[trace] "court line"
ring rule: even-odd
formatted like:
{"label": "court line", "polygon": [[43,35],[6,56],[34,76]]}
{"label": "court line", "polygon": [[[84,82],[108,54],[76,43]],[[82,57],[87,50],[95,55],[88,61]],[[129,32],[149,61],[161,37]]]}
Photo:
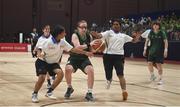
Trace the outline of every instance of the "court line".
{"label": "court line", "polygon": [[[156,106],[165,107],[165,105],[151,103],[143,102],[131,101],[127,101],[113,100],[108,100],[110,101],[104,100],[98,100],[98,99],[92,102],[93,103],[97,103],[95,102],[99,103],[108,102],[113,102],[111,103],[116,102],[118,102],[121,103],[119,102],[128,103],[143,104],[150,106]],[[56,104],[67,103],[75,103],[73,102],[78,103],[88,102],[83,99],[76,99],[76,100],[62,101],[55,102],[44,104],[39,107],[43,107],[50,106],[52,105],[52,106]],[[107,105],[100,105],[103,106],[109,106]],[[110,105],[113,106],[118,106],[116,105]]]}

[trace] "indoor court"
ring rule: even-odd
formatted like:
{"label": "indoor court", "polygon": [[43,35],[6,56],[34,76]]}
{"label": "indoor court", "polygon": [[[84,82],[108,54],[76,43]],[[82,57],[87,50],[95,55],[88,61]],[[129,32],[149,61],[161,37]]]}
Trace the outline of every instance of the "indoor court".
{"label": "indoor court", "polygon": [[[145,59],[140,59],[126,58],[125,63],[125,76],[127,84],[127,90],[129,95],[127,101],[122,101],[121,91],[118,80],[114,71],[113,80],[110,90],[105,89],[105,76],[103,68],[102,60],[101,56],[92,57],[91,60],[94,67],[95,73],[95,79],[93,93],[94,93],[95,101],[93,102],[86,102],[84,99],[87,90],[86,77],[80,70],[73,74],[73,79],[72,83],[74,90],[74,92],[69,100],[64,99],[64,96],[67,86],[64,78],[60,85],[55,89],[54,94],[58,99],[56,100],[51,100],[44,96],[47,90],[46,87],[47,82],[46,81],[39,92],[39,103],[32,103],[31,98],[32,91],[37,78],[35,74],[35,70],[34,63],[37,58],[32,58],[31,53],[25,52],[1,52],[0,55],[0,106],[45,106],[43,107],[50,106],[165,106],[180,106],[180,62],[173,62],[165,61],[165,64],[163,64],[164,70],[163,78],[164,82],[163,85],[157,85],[157,79],[154,83],[149,81],[149,74],[146,63],[147,64]],[[62,59],[61,66],[64,69],[68,56],[68,54],[64,54]],[[157,72],[155,69],[155,73],[157,77]]]}

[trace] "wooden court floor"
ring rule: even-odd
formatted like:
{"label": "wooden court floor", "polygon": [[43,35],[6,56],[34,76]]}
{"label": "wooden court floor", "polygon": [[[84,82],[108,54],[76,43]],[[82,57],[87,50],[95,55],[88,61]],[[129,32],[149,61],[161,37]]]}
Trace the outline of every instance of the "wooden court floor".
{"label": "wooden court floor", "polygon": [[[85,102],[84,97],[87,89],[86,80],[86,76],[79,70],[73,74],[73,86],[75,90],[73,94],[69,100],[64,100],[64,94],[67,88],[66,83],[64,78],[62,82],[55,90],[54,93],[58,100],[50,100],[44,96],[47,90],[46,87],[47,82],[46,81],[39,93],[39,97],[40,103],[31,103],[31,97],[32,91],[37,78],[35,74],[35,69],[34,64],[35,58],[32,58],[30,53],[25,53],[21,52],[11,53],[1,52],[0,55],[0,106],[180,106],[180,64],[179,62],[175,64],[166,63],[163,65],[164,69],[164,78],[163,76],[164,84],[162,85],[157,85],[157,81],[153,82],[149,82],[149,73],[147,69],[146,62],[145,60],[130,59],[126,59],[125,64],[125,76],[127,83],[127,90],[129,94],[128,100],[124,102],[122,101],[121,90],[115,72],[113,74],[113,80],[110,90],[105,89],[105,77],[102,62],[102,57],[92,57],[91,60],[95,70],[95,80],[93,92],[95,97],[95,102]],[[64,69],[68,56],[69,55],[65,54],[62,60],[61,67]],[[155,69],[155,73],[157,76],[157,72]]]}

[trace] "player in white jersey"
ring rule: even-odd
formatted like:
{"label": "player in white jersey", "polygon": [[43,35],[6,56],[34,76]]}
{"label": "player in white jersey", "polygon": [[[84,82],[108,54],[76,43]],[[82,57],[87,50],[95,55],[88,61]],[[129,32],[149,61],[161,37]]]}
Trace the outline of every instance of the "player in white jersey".
{"label": "player in white jersey", "polygon": [[[52,37],[52,35],[50,34],[50,25],[46,25],[43,27],[42,32],[44,33],[41,35],[40,39],[38,39],[39,41],[38,41],[38,44],[36,46],[39,45],[40,43],[42,43],[41,41],[44,41],[44,39],[50,38],[49,37]],[[47,80],[47,88],[50,88],[51,87],[51,77],[52,77],[52,79],[55,78],[55,75],[52,76],[49,75],[49,73],[47,73],[47,75],[46,75],[46,80]],[[35,47],[34,51],[36,51],[38,49]],[[35,53],[35,52],[34,53]]]}
{"label": "player in white jersey", "polygon": [[56,77],[51,86],[48,90],[46,94],[47,97],[51,99],[55,99],[57,98],[53,96],[53,91],[63,79],[64,74],[59,64],[59,60],[64,50],[69,52],[69,51],[81,54],[84,54],[88,56],[92,56],[93,55],[91,52],[87,52],[77,48],[73,48],[68,42],[62,39],[66,34],[64,27],[57,25],[54,30],[52,34],[52,37],[46,38],[48,39],[41,38],[37,41],[41,41],[41,43],[37,43],[36,47],[37,49],[37,53],[38,59],[37,59],[35,64],[36,66],[36,71],[38,78],[38,80],[35,85],[34,91],[32,95],[32,102],[39,102],[38,97],[38,92],[44,82],[46,75],[46,74],[48,71],[50,75],[56,74]]}
{"label": "player in white jersey", "polygon": [[112,29],[101,33],[93,32],[91,33],[94,37],[99,38],[100,38],[104,39],[106,44],[106,48],[103,55],[103,61],[105,72],[107,83],[106,88],[109,89],[112,81],[112,75],[113,67],[115,68],[118,79],[119,77],[120,87],[121,85],[123,99],[124,101],[127,100],[128,94],[126,90],[126,81],[124,77],[124,44],[128,42],[136,42],[133,40],[138,40],[137,38],[133,38],[128,35],[125,34],[120,32],[121,23],[120,22],[118,19],[114,19],[113,21],[112,19]]}

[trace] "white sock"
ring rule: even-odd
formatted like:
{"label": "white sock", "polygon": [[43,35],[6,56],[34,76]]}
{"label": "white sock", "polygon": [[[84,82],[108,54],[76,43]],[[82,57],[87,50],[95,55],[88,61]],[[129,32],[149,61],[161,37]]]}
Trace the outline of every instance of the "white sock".
{"label": "white sock", "polygon": [[124,89],[122,89],[122,92],[128,92]]}
{"label": "white sock", "polygon": [[72,85],[70,84],[68,84],[68,88],[72,88]]}
{"label": "white sock", "polygon": [[88,93],[92,93],[92,89],[90,88],[88,88]]}

